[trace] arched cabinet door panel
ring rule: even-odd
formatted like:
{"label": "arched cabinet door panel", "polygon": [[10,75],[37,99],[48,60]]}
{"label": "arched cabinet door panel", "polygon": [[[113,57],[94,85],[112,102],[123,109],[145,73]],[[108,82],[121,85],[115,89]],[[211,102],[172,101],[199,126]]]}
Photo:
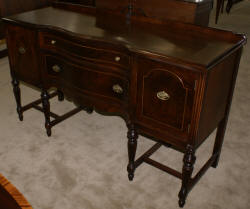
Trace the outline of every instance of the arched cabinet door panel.
{"label": "arched cabinet door panel", "polygon": [[144,59],[139,60],[138,79],[138,95],[137,118],[139,122],[152,127],[164,127],[162,131],[171,130],[183,133],[188,133],[188,131],[191,120],[194,102],[195,88],[197,76],[190,74],[190,71],[185,73],[185,69],[179,68],[165,64],[157,64],[152,61]]}

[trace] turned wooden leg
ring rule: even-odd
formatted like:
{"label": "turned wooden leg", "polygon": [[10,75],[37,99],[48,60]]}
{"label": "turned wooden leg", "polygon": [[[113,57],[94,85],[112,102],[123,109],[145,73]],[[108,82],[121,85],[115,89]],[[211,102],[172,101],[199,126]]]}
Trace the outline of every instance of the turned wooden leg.
{"label": "turned wooden leg", "polygon": [[59,90],[57,91],[58,95],[58,101],[64,101],[64,95],[62,91]]}
{"label": "turned wooden leg", "polygon": [[187,144],[186,152],[184,155],[183,161],[182,178],[182,184],[181,189],[178,196],[179,196],[179,206],[182,208],[185,204],[186,198],[189,191],[188,190],[189,182],[190,182],[193,170],[193,167],[196,159],[195,154],[195,152],[192,146],[188,145]]}
{"label": "turned wooden leg", "polygon": [[135,158],[137,146],[137,143],[138,135],[133,124],[129,124],[131,125],[128,125],[128,131],[127,135],[128,141],[128,152],[129,162],[127,167],[128,175],[129,180],[132,181],[134,177],[135,165]]}
{"label": "turned wooden leg", "polygon": [[17,79],[13,78],[12,82],[13,88],[13,90],[17,106],[17,111],[20,121],[23,121],[23,114],[21,104],[21,93],[19,85],[19,81]]}
{"label": "turned wooden leg", "polygon": [[49,101],[50,97],[47,91],[45,90],[43,90],[41,94],[42,103],[44,112],[45,120],[45,126],[47,133],[47,134],[50,138],[51,134],[51,130],[50,117],[50,103]]}

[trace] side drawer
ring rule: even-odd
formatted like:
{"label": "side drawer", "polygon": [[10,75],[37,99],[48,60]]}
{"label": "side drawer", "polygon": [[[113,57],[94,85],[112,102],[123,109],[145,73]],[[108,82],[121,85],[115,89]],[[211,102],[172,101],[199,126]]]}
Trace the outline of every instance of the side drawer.
{"label": "side drawer", "polygon": [[38,58],[37,44],[36,40],[37,36],[36,32],[32,30],[21,27],[11,25],[7,25],[7,43],[10,63],[11,69],[14,73],[17,78],[27,83],[32,85],[39,86],[41,83],[40,67]]}
{"label": "side drawer", "polygon": [[139,59],[138,80],[138,84],[137,89],[138,93],[137,104],[137,119],[139,123],[151,128],[156,129],[161,132],[167,132],[174,135],[178,134],[188,136],[188,132],[190,127],[194,103],[195,90],[196,80],[198,80],[198,76],[190,70],[184,69],[166,64],[160,63],[145,59]]}
{"label": "side drawer", "polygon": [[128,95],[128,81],[124,75],[124,77],[120,75],[110,72],[106,68],[106,71],[102,71],[98,67],[94,67],[85,62],[79,63],[71,60],[67,60],[61,57],[54,55],[44,55],[45,67],[45,83],[52,79],[54,87],[60,88],[62,86],[69,86],[77,91],[89,96],[95,99],[104,100],[110,102],[123,103],[123,101],[127,101]]}
{"label": "side drawer", "polygon": [[[94,46],[94,44],[89,41],[81,41],[81,43],[77,43],[76,41],[70,41],[70,39],[61,38],[60,36],[56,36],[52,34],[44,32],[41,32],[39,36],[40,38],[40,47],[46,49],[51,50],[54,52],[59,52],[67,54],[88,60],[89,61],[99,62],[109,64],[111,64],[127,68],[129,67],[129,56],[124,53],[121,51],[110,49],[103,48],[100,46]],[[97,43],[96,41],[95,44]]]}

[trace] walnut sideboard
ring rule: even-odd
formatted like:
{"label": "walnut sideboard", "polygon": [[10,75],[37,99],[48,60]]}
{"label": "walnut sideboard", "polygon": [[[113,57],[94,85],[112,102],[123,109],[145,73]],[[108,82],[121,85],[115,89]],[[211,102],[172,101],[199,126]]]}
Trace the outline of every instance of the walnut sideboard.
{"label": "walnut sideboard", "polygon": [[[19,118],[23,120],[23,112],[32,107],[44,112],[47,134],[51,136],[51,128],[63,120],[83,109],[90,113],[94,110],[107,115],[120,115],[125,121],[128,128],[128,151],[129,161],[127,169],[129,180],[133,179],[135,169],[143,163],[147,163],[164,171],[182,180],[182,184],[179,196],[179,202],[180,208],[184,206],[187,195],[209,167],[216,167],[219,160],[240,60],[242,49],[246,39],[244,35],[235,34],[231,32],[172,21],[163,21],[142,17],[136,17],[132,16],[128,19],[91,8],[81,9],[81,13],[49,7],[43,9],[27,12],[3,19],[7,29],[7,40],[12,80]],[[149,157],[162,145],[172,148],[184,154],[182,171],[180,172],[154,161]],[[196,175],[192,175],[195,158],[195,152],[216,127],[217,131],[213,153],[207,162]],[[51,112],[49,98],[56,96],[62,101],[65,95],[76,104],[77,108],[61,117]],[[30,104],[22,106],[20,94],[19,81],[23,82],[36,87],[41,90],[41,98]],[[145,135],[157,143],[143,155],[135,160],[138,135]],[[58,89],[50,94],[51,87]],[[42,102],[42,107],[37,105]]]}

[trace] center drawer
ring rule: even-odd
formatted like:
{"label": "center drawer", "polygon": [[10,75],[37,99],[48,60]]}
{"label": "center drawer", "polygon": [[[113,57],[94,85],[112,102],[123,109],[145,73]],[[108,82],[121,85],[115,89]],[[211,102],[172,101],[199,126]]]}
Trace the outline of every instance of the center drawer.
{"label": "center drawer", "polygon": [[116,50],[106,48],[100,44],[96,44],[99,42],[92,43],[91,41],[81,41],[81,44],[76,41],[71,41],[70,37],[69,39],[68,39],[45,32],[41,32],[39,35],[40,39],[40,47],[44,49],[47,49],[53,52],[57,52],[72,56],[73,56],[94,62],[99,62],[119,66],[124,68],[128,68],[129,66],[129,56],[121,50],[118,49]]}
{"label": "center drawer", "polygon": [[88,96],[92,97],[92,99],[101,99],[109,102],[109,101],[121,103],[125,100],[126,102],[128,95],[128,81],[125,76],[120,75],[110,72],[106,69],[105,71],[100,69],[96,66],[94,67],[85,62],[81,62],[81,64],[63,58],[55,55],[44,55],[45,69],[44,76],[45,81],[49,87],[65,88],[69,87]]}

